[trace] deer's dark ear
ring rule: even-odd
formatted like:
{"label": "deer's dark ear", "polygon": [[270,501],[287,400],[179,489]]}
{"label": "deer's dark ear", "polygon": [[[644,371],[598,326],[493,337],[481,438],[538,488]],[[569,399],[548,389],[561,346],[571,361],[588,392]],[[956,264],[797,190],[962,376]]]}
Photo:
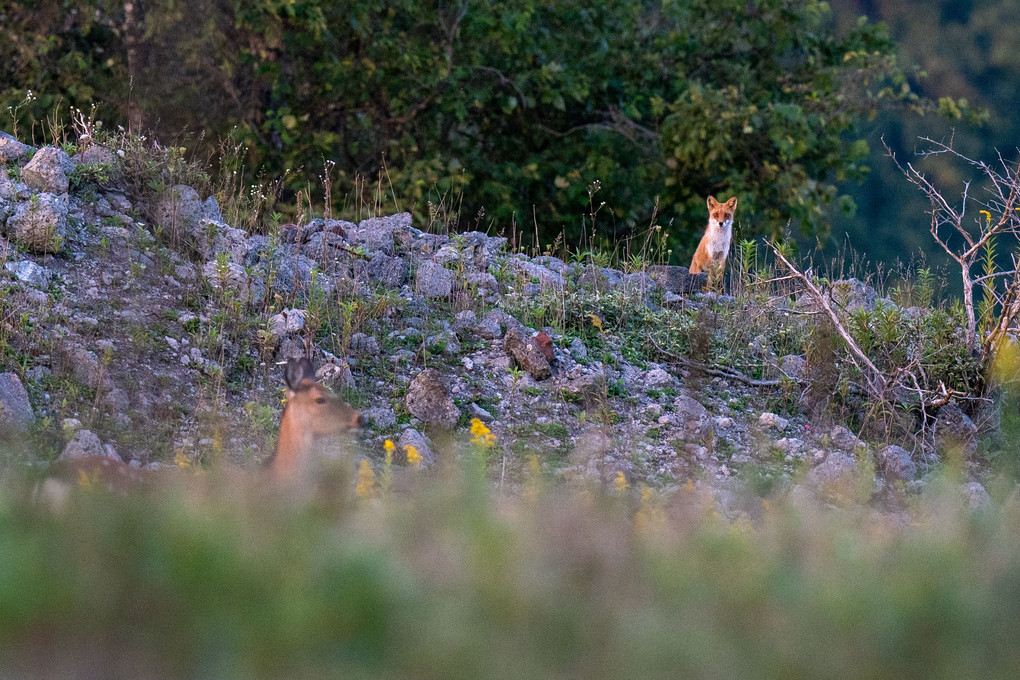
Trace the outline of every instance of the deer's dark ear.
{"label": "deer's dark ear", "polygon": [[295,357],[288,360],[285,372],[285,381],[288,388],[292,390],[297,390],[302,381],[306,379],[315,380],[314,370],[310,361],[306,358],[295,359]]}

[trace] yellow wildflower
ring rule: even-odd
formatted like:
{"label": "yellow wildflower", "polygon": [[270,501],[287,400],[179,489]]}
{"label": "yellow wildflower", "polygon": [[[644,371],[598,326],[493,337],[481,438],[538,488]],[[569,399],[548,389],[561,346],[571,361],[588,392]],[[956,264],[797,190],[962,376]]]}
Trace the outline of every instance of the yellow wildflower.
{"label": "yellow wildflower", "polygon": [[591,320],[594,327],[596,327],[601,333],[603,330],[603,323],[600,317],[594,314],[588,314],[588,316]]}
{"label": "yellow wildflower", "polygon": [[614,488],[617,493],[621,493],[627,490],[630,486],[626,479],[625,474],[621,471],[617,471],[614,481]]}
{"label": "yellow wildflower", "polygon": [[496,444],[496,436],[492,434],[488,427],[478,418],[471,419],[471,443],[477,445],[485,447],[490,447]]}
{"label": "yellow wildflower", "polygon": [[175,454],[174,458],[174,462],[178,467],[182,468],[186,468],[191,466],[191,460],[179,449]]}
{"label": "yellow wildflower", "polygon": [[371,465],[367,459],[363,459],[360,464],[357,477],[357,483],[355,491],[356,496],[362,498],[373,496],[376,490],[376,477]]}
{"label": "yellow wildflower", "polygon": [[404,448],[408,463],[416,467],[420,467],[423,462],[423,457],[413,445],[405,445]]}
{"label": "yellow wildflower", "polygon": [[392,454],[395,450],[395,444],[390,440],[388,439],[384,441],[383,447],[385,452]]}

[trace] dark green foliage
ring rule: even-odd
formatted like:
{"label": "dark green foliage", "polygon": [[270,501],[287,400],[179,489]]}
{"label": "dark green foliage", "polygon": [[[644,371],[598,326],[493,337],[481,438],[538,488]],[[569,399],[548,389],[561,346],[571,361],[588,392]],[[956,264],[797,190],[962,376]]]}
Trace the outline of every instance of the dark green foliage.
{"label": "dark green foliage", "polygon": [[[336,160],[341,184],[379,177],[388,198],[425,216],[428,202],[462,192],[460,223],[494,219],[499,228],[536,218],[543,238],[565,231],[571,242],[594,229],[597,238],[626,235],[658,214],[683,222],[671,238],[689,244],[704,221],[704,196],[710,193],[739,194],[744,234],[774,231],[791,218],[810,231],[824,230],[823,208],[838,198],[835,181],[863,176],[868,146],[853,134],[857,123],[887,102],[925,108],[907,87],[883,28],[863,22],[837,34],[827,4],[810,0],[668,0],[658,5],[636,0],[596,4],[581,1],[423,4],[407,0],[283,3],[273,0],[230,4],[220,1],[186,6],[161,0],[124,15],[127,5],[91,0],[66,17],[56,2],[15,6],[4,25],[14,40],[0,41],[0,64],[6,64],[0,103],[17,104],[28,86],[46,94],[20,112],[23,128],[42,120],[57,91],[78,107],[101,100],[107,117],[172,136],[187,127],[216,137],[230,133],[249,146],[251,165],[274,177],[299,168],[288,180],[295,190],[321,172],[323,158]],[[37,54],[27,45],[43,34],[46,49]],[[592,225],[593,203],[607,203]],[[592,200],[588,187],[597,180],[603,188]],[[337,210],[350,196],[337,191]]]}

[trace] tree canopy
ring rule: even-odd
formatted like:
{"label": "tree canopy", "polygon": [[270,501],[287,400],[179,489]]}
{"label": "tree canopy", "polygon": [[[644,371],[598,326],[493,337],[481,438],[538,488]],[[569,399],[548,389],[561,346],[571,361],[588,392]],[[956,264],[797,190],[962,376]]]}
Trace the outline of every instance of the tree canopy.
{"label": "tree canopy", "polygon": [[[23,130],[51,113],[58,97],[80,109],[99,102],[102,119],[171,138],[185,128],[201,133],[208,148],[227,135],[246,143],[249,171],[289,175],[292,189],[302,188],[321,174],[324,161],[336,161],[339,208],[345,182],[385,175],[386,190],[402,207],[425,213],[430,197],[460,195],[462,222],[503,227],[512,220],[573,239],[593,226],[584,220],[599,205],[597,236],[613,240],[649,225],[654,215],[679,221],[672,238],[688,245],[703,225],[706,194],[739,195],[744,236],[777,231],[791,221],[810,233],[824,232],[831,206],[852,207],[837,182],[865,176],[869,150],[859,126],[883,106],[932,110],[936,105],[913,94],[883,25],[860,20],[839,30],[827,3],[810,0],[625,0],[597,5],[579,0],[491,2],[468,0],[422,3],[409,0],[255,0],[251,2],[150,0],[140,4],[100,0],[16,2],[0,13],[0,105],[15,107]],[[962,116],[958,101],[944,100],[942,112]],[[12,130],[15,113],[11,108],[3,126]],[[24,102],[27,88],[38,96]]]}

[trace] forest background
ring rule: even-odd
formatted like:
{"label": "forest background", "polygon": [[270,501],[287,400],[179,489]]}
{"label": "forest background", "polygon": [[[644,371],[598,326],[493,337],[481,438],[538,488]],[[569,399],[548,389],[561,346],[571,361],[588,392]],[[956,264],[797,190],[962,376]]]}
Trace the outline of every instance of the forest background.
{"label": "forest background", "polygon": [[[17,0],[0,8],[0,128],[35,142],[70,122],[69,107],[92,112],[109,127],[119,125],[209,158],[218,171],[275,188],[280,201],[265,214],[294,215],[300,190],[340,215],[372,192],[424,218],[439,205],[452,206],[455,226],[526,235],[540,250],[553,244],[614,246],[647,236],[657,224],[673,264],[685,264],[705,222],[705,195],[740,196],[737,239],[790,232],[805,246],[830,251],[847,244],[872,261],[915,263],[931,249],[925,199],[898,173],[881,140],[908,161],[923,145],[918,138],[949,139],[970,156],[993,161],[997,150],[1013,161],[1019,123],[1011,113],[1020,79],[1020,8],[988,0],[853,0],[831,4],[801,0],[623,0],[598,6],[581,0],[492,2],[270,0],[235,2]],[[966,176],[945,161],[920,161],[948,196],[958,195]],[[324,198],[320,186],[327,175],[333,190]]]}

